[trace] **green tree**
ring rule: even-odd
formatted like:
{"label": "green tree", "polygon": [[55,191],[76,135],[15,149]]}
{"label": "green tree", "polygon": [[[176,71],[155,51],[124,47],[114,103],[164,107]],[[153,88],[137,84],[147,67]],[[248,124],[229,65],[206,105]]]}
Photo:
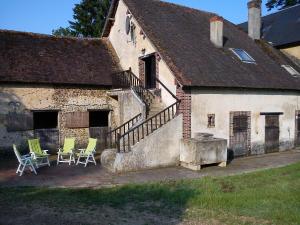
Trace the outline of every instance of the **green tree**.
{"label": "green tree", "polygon": [[111,0],[82,0],[79,4],[75,4],[73,11],[73,17],[74,21],[68,21],[70,25],[66,28],[61,27],[57,29],[52,31],[52,35],[58,36],[91,37],[100,37],[106,18],[108,11],[110,6]]}
{"label": "green tree", "polygon": [[278,8],[279,10],[293,6],[297,4],[300,4],[300,0],[268,0],[266,4],[266,6],[269,11],[274,8]]}
{"label": "green tree", "polygon": [[66,28],[60,27],[58,29],[52,30],[52,34],[56,36],[75,36],[75,35],[69,27]]}

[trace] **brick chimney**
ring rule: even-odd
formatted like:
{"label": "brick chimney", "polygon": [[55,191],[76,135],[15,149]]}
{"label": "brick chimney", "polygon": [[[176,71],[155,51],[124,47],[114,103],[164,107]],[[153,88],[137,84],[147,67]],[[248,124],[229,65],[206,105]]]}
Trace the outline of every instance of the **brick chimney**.
{"label": "brick chimney", "polygon": [[218,16],[215,16],[210,19],[210,39],[211,41],[216,47],[221,48],[223,47],[223,18]]}
{"label": "brick chimney", "polygon": [[248,35],[254,40],[260,39],[261,37],[261,0],[250,0],[248,3]]}

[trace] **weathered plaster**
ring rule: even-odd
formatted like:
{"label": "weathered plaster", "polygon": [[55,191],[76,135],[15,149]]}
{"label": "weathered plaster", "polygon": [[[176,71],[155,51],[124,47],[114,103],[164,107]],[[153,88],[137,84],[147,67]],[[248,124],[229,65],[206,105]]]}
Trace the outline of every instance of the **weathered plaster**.
{"label": "weathered plaster", "polygon": [[102,156],[103,163],[112,166],[111,170],[115,172],[122,172],[131,171],[161,167],[179,165],[180,147],[180,141],[182,137],[182,115],[180,115],[175,118],[159,129],[155,131],[144,139],[132,147],[131,151],[127,153],[117,153],[114,161],[112,164],[112,158],[114,157],[114,153],[110,150],[108,150],[108,153],[105,153],[106,157]]}
{"label": "weathered plaster", "polygon": [[77,129],[70,129],[65,127],[65,113],[77,111],[85,111],[93,109],[108,109],[112,110],[110,114],[110,126],[113,127],[119,125],[119,113],[118,102],[106,94],[107,91],[103,89],[89,88],[56,87],[36,85],[2,85],[0,88],[0,105],[1,109],[0,114],[0,151],[2,150],[11,149],[12,144],[14,143],[23,147],[21,148],[27,148],[27,144],[25,139],[33,137],[33,131],[20,132],[8,132],[5,123],[6,114],[12,110],[9,103],[12,102],[19,102],[20,106],[17,110],[21,112],[25,110],[59,110],[58,119],[58,125],[60,144],[62,144],[65,137],[76,137],[76,143],[78,148],[86,145],[89,134],[89,128]]}
{"label": "weathered plaster", "polygon": [[[264,153],[265,131],[265,116],[259,114],[262,112],[281,112],[284,114],[279,116],[280,134],[280,150],[285,150],[294,147],[295,121],[295,111],[299,109],[300,105],[299,98],[299,94],[290,92],[258,91],[243,91],[221,90],[193,90],[192,93],[192,136],[198,132],[212,133],[217,137],[229,140],[229,116],[231,111],[251,111],[251,149],[252,154],[259,154]],[[207,114],[215,114],[215,128],[208,128]]]}
{"label": "weathered plaster", "polygon": [[196,170],[200,170],[202,165],[221,163],[226,166],[227,158],[227,140],[223,139],[215,138],[200,138],[182,139],[180,145],[180,161],[182,166]]}
{"label": "weathered plaster", "polygon": [[142,118],[146,118],[146,107],[139,97],[135,94],[133,90],[124,90],[120,91],[116,91],[110,92],[110,96],[111,95],[117,96],[119,104],[120,120],[120,124],[122,124],[128,121],[134,117],[141,113],[142,115],[141,119]]}
{"label": "weathered plaster", "polygon": [[[139,57],[143,56],[142,51],[145,48],[145,55],[151,54],[158,51],[157,50],[148,38],[146,33],[145,36],[141,33],[142,29],[138,23],[133,16],[132,20],[136,26],[136,42],[134,43],[130,41],[130,35],[126,34],[125,26],[126,14],[128,9],[122,0],[120,0],[115,17],[115,21],[113,26],[109,35],[109,39],[117,54],[119,58],[121,66],[124,70],[131,68],[135,75],[139,76]],[[159,63],[159,78],[167,87],[170,90],[176,95],[175,77],[174,76],[163,59],[161,59]],[[175,102],[174,98],[160,85],[162,100],[165,105],[170,105]]]}

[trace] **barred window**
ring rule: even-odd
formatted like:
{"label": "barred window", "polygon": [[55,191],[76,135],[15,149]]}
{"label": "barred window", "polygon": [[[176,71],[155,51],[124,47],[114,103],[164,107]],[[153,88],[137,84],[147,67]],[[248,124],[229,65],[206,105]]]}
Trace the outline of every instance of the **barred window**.
{"label": "barred window", "polygon": [[215,114],[208,114],[208,128],[214,128],[215,126]]}
{"label": "barred window", "polygon": [[246,115],[237,115],[233,116],[233,133],[242,132],[247,132],[248,126],[248,116]]}

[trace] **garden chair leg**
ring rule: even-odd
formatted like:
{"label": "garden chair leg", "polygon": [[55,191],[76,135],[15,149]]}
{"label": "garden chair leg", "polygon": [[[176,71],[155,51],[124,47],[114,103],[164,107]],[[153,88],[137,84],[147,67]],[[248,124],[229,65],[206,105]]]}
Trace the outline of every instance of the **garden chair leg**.
{"label": "garden chair leg", "polygon": [[89,157],[89,155],[86,159],[85,166],[86,167],[88,163]]}
{"label": "garden chair leg", "polygon": [[20,169],[21,165],[20,163],[16,171],[16,173],[18,173]]}
{"label": "garden chair leg", "polygon": [[22,170],[20,167],[20,171],[18,172],[20,172],[19,176],[22,176],[23,174],[23,173],[25,166],[23,164]]}
{"label": "garden chair leg", "polygon": [[34,166],[30,160],[30,165],[33,172],[37,175],[37,173],[34,167]]}
{"label": "garden chair leg", "polygon": [[93,155],[92,154],[92,159],[93,159],[95,166],[96,164],[97,166],[96,161]]}
{"label": "garden chair leg", "polygon": [[81,156],[79,154],[79,157],[78,157],[76,165],[78,165],[80,161]]}
{"label": "garden chair leg", "polygon": [[22,176],[25,169],[27,165],[28,161],[27,159],[23,165],[22,164],[22,169],[20,171],[20,175],[18,176]]}
{"label": "garden chair leg", "polygon": [[72,154],[70,154],[69,161],[69,165],[71,165],[72,159]]}

